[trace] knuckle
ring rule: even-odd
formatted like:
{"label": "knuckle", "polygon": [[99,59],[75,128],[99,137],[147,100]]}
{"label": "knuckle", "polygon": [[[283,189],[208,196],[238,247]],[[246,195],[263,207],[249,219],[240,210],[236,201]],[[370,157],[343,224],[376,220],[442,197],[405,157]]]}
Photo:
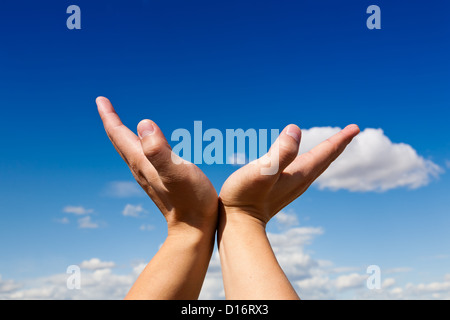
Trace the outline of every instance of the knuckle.
{"label": "knuckle", "polygon": [[325,140],[328,144],[331,152],[330,152],[333,156],[337,156],[340,152],[338,151],[340,150],[339,145],[332,140],[332,139],[329,138]]}
{"label": "knuckle", "polygon": [[290,142],[282,141],[279,146],[279,153],[280,157],[287,159],[293,159],[297,156],[298,152],[298,148],[295,144]]}
{"label": "knuckle", "polygon": [[160,156],[164,149],[164,145],[161,143],[153,143],[149,144],[146,144],[143,149],[144,153],[148,158],[152,158]]}

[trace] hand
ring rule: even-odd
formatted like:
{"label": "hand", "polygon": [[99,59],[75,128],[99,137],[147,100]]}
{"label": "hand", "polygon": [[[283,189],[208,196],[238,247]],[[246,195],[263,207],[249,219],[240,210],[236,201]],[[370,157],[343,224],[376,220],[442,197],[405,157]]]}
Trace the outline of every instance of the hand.
{"label": "hand", "polygon": [[153,121],[144,120],[139,123],[137,129],[139,137],[129,130],[121,121],[108,99],[99,96],[97,100],[98,109],[108,136],[118,152],[127,164],[136,180],[151,198],[163,214],[168,224],[168,236],[161,247],[142,272],[128,293],[125,299],[194,299],[198,298],[207,269],[213,249],[217,221],[218,201],[217,193],[211,183],[198,167],[193,164],[183,160],[174,154],[160,129]]}
{"label": "hand", "polygon": [[[328,167],[344,150],[351,141],[359,132],[359,128],[355,125],[349,125],[341,131],[306,153],[298,155],[301,134],[301,130],[296,126],[291,124],[284,129],[267,154],[255,161],[246,165],[235,172],[227,179],[222,187],[220,194],[221,207],[224,214],[246,214],[256,219],[264,225],[279,211],[306,191],[307,189]],[[268,164],[278,164],[278,169],[270,175],[261,174]]]}
{"label": "hand", "polygon": [[[282,132],[267,154],[255,161],[246,165],[235,172],[227,179],[222,187],[219,198],[220,213],[217,237],[226,299],[300,299],[278,263],[265,231],[266,224],[274,215],[304,192],[311,184],[339,155],[359,131],[357,125],[351,125],[305,154],[298,156],[301,133],[300,129],[294,125],[289,125]],[[267,170],[267,164],[271,169]]]}
{"label": "hand", "polygon": [[144,120],[139,123],[137,129],[139,137],[126,127],[121,121],[109,100],[103,96],[96,99],[98,110],[104,125],[106,132],[112,143],[129,167],[135,179],[151,198],[163,214],[167,221],[169,234],[189,228],[204,231],[214,232],[216,225],[218,202],[217,193],[209,180],[196,165],[183,160],[173,153],[160,128],[152,120]]}

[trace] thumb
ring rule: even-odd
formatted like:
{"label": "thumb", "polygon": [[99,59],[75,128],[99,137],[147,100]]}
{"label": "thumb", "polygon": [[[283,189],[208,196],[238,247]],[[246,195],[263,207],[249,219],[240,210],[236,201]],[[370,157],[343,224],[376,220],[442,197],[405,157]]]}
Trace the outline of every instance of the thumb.
{"label": "thumb", "polygon": [[160,176],[166,176],[173,175],[173,170],[176,170],[175,165],[172,159],[172,151],[170,146],[162,132],[155,122],[146,119],[140,122],[137,127],[138,134],[141,141],[143,152]]}
{"label": "thumb", "polygon": [[[282,131],[277,139],[273,144],[270,149],[268,153],[260,159],[265,168],[261,168],[261,173],[264,175],[274,175],[280,173],[296,158],[298,154],[301,137],[301,131],[299,127],[295,125],[290,124]],[[267,164],[269,166],[267,169]]]}

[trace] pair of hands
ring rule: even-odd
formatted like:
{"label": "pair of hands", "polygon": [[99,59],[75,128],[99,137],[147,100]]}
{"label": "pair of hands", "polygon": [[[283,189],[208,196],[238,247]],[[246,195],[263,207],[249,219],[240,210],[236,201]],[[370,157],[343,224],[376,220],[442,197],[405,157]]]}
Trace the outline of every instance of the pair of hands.
{"label": "pair of hands", "polygon": [[[206,241],[210,247],[204,254],[210,255],[214,241],[214,233],[218,230],[219,253],[221,244],[225,239],[227,221],[240,221],[236,224],[254,224],[263,229],[269,220],[279,211],[302,194],[321,173],[342,153],[345,148],[359,132],[357,125],[350,125],[303,155],[297,155],[301,138],[301,130],[295,125],[288,125],[281,133],[266,155],[234,172],[224,183],[218,196],[212,184],[202,171],[194,164],[184,161],[172,161],[175,155],[159,127],[152,120],[143,120],[137,125],[138,136],[123,124],[108,99],[100,97],[95,100],[107,134],[117,151],[127,164],[136,180],[151,198],[163,214],[168,224],[168,238],[185,239],[196,239],[198,243]],[[278,162],[278,171],[271,175],[262,175],[261,171],[267,163],[273,163]],[[144,293],[143,288],[134,292]],[[201,289],[196,285],[195,293]],[[228,279],[237,278],[228,275]],[[225,293],[228,287],[225,282]],[[203,267],[200,273],[205,272]]]}

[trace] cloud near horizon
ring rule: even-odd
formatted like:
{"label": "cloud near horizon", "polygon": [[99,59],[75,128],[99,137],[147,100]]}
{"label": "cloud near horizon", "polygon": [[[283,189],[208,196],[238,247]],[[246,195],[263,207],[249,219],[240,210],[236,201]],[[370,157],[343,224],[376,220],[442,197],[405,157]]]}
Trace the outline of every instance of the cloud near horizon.
{"label": "cloud near horizon", "polygon": [[[425,283],[398,285],[395,278],[397,273],[410,271],[410,268],[396,268],[396,272],[389,272],[389,278],[382,277],[382,285],[380,290],[369,290],[366,285],[368,274],[359,267],[335,267],[331,261],[318,259],[308,252],[307,247],[315,238],[323,234],[324,230],[319,227],[296,227],[277,233],[267,233],[274,251],[280,264],[287,276],[302,299],[450,299],[450,274],[444,274],[440,281]],[[0,277],[0,299],[109,299],[122,300],[146,265],[143,261],[130,266],[128,272],[123,272],[123,267],[118,268],[116,263],[112,261],[104,261],[94,257],[79,264],[81,271],[81,288],[77,290],[71,290],[67,288],[67,280],[70,275],[64,272],[36,278],[32,278],[25,281],[17,281]],[[224,294],[220,258],[216,250],[212,257],[199,299],[225,299]]]}
{"label": "cloud near horizon", "polygon": [[109,269],[113,268],[116,266],[114,262],[110,261],[102,261],[98,258],[93,258],[89,260],[85,260],[78,266],[81,268],[90,270]]}

